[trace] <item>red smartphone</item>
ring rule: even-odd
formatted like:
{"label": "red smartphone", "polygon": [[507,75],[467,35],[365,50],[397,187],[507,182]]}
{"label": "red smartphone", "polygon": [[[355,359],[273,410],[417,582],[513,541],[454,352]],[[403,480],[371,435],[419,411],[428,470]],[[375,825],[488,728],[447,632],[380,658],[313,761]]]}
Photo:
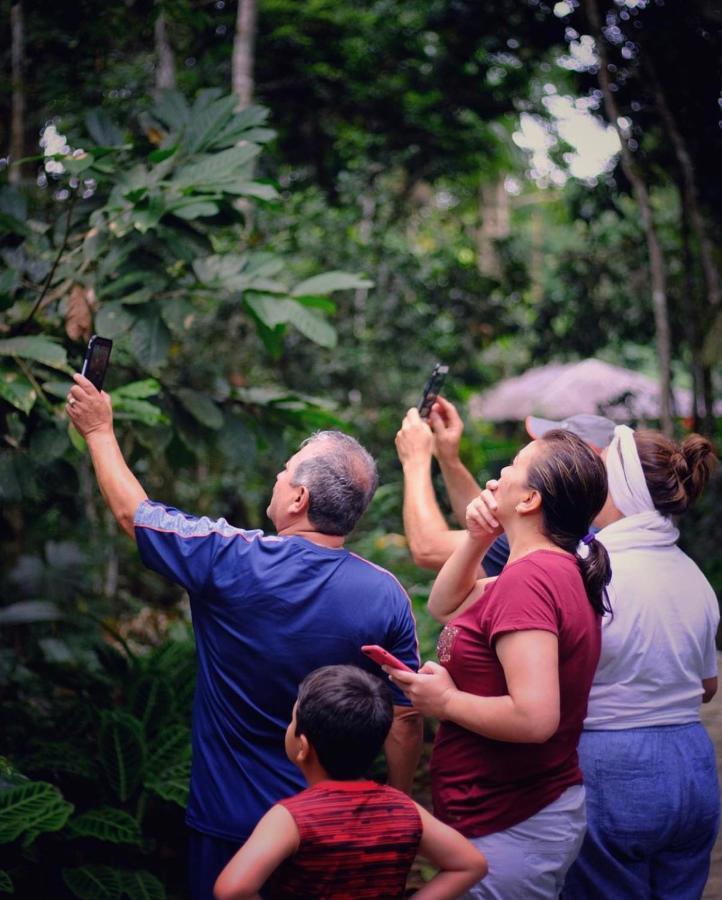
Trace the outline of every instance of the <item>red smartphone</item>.
{"label": "red smartphone", "polygon": [[362,652],[379,665],[386,665],[401,670],[413,672],[413,670],[386,650],[378,645],[363,645],[361,648]]}

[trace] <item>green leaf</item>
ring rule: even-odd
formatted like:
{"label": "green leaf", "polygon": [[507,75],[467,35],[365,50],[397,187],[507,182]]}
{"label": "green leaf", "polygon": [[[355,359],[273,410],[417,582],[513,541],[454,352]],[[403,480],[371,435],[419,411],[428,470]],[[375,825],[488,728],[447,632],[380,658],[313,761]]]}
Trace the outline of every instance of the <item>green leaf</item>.
{"label": "green leaf", "polygon": [[229,119],[233,116],[234,109],[237,99],[232,95],[228,95],[213,102],[204,108],[197,110],[194,104],[194,113],[185,139],[186,149],[189,155],[208,149],[221,133]]}
{"label": "green leaf", "polygon": [[89,168],[94,164],[94,158],[91,154],[86,153],[75,157],[65,156],[60,159],[65,168],[70,174],[77,175]]}
{"label": "green leaf", "polygon": [[149,154],[148,158],[149,162],[156,164],[161,163],[175,154],[178,148],[177,144],[169,147],[156,149]]}
{"label": "green leaf", "polygon": [[213,430],[219,430],[223,423],[223,416],[217,405],[206,395],[194,390],[186,388],[180,388],[175,393],[178,398],[188,412],[200,423]]}
{"label": "green leaf", "polygon": [[90,837],[111,843],[142,844],[142,836],[138,822],[130,815],[122,810],[106,806],[90,810],[70,819],[68,823],[68,832],[71,837]]}
{"label": "green leaf", "polygon": [[9,874],[5,870],[0,870],[0,892],[7,893],[11,894],[14,893],[14,886]]}
{"label": "green leaf", "polygon": [[278,191],[271,185],[253,181],[240,181],[226,184],[223,189],[225,193],[242,196],[251,196],[266,201],[271,201],[279,199]]}
{"label": "green leaf", "polygon": [[144,869],[134,871],[123,871],[122,876],[122,893],[131,900],[165,900],[166,894],[163,884],[152,874]]}
{"label": "green leaf", "polygon": [[133,399],[126,397],[119,400],[114,405],[114,415],[119,420],[135,421],[144,425],[151,426],[163,425],[169,423],[169,419],[162,409],[157,406],[146,401]]}
{"label": "green leaf", "polygon": [[47,338],[38,336],[30,336],[28,337],[17,337],[0,340],[0,356],[14,356],[35,361],[54,369],[70,372],[65,350],[57,344]]}
{"label": "green leaf", "polygon": [[73,447],[81,453],[87,453],[87,446],[83,437],[72,424],[69,424],[68,429],[68,436]]}
{"label": "green leaf", "polygon": [[256,157],[259,153],[261,148],[255,144],[248,143],[243,146],[234,146],[220,152],[207,155],[195,162],[185,165],[176,172],[173,181],[174,186],[180,188],[194,188],[197,192],[201,186],[212,186],[222,190],[224,183],[231,179],[248,162]]}
{"label": "green leaf", "polygon": [[127,332],[132,326],[135,321],[133,315],[124,308],[121,302],[103,302],[95,316],[95,325],[97,332],[108,338],[114,339]]}
{"label": "green leaf", "polygon": [[62,612],[54,602],[40,600],[24,600],[0,608],[0,625],[6,625],[29,624],[38,622],[55,621],[63,618]]}
{"label": "green leaf", "polygon": [[0,369],[0,397],[22,412],[28,414],[37,400],[37,392],[31,382],[23,375],[12,370]]}
{"label": "green leaf", "polygon": [[147,369],[157,368],[165,363],[170,345],[170,332],[160,316],[156,312],[152,312],[137,319],[131,331],[131,341],[134,354],[142,366]]}
{"label": "green leaf", "polygon": [[186,221],[191,221],[198,218],[216,215],[219,211],[219,207],[216,203],[203,201],[195,201],[176,205],[169,207],[168,212]]}
{"label": "green leaf", "polygon": [[357,275],[340,271],[330,271],[303,281],[293,289],[292,296],[297,297],[308,295],[323,295],[334,291],[355,288],[372,288],[374,283]]}
{"label": "green leaf", "polygon": [[190,758],[191,744],[190,731],[186,725],[172,725],[161,730],[149,746],[147,761],[145,769],[145,782],[156,780],[164,775],[168,769],[176,765],[184,765]]}
{"label": "green leaf", "polygon": [[123,874],[121,870],[102,865],[91,865],[78,868],[62,870],[63,880],[72,893],[81,900],[120,900],[123,888]]}
{"label": "green leaf", "polygon": [[144,399],[149,397],[158,395],[161,391],[161,385],[156,379],[152,378],[151,378],[128,383],[123,385],[110,393],[114,401],[124,399]]}
{"label": "green leaf", "polygon": [[109,782],[119,799],[124,802],[131,796],[141,779],[145,756],[145,745],[142,725],[135,717],[120,711],[108,712],[101,713],[101,723],[98,736],[98,741],[100,761]]}
{"label": "green leaf", "polygon": [[122,145],[124,140],[123,133],[102,108],[96,108],[88,111],[85,117],[85,125],[89,134],[97,144],[102,146],[111,147],[115,145]]}
{"label": "green leaf", "polygon": [[314,312],[295,301],[287,298],[283,299],[266,295],[249,295],[245,297],[245,302],[248,306],[268,328],[272,329],[281,324],[291,324],[312,341],[324,347],[332,348],[336,346],[337,337],[335,329],[329,323]]}
{"label": "green leaf", "polygon": [[146,734],[155,733],[173,711],[173,694],[167,683],[156,675],[146,674],[137,680],[132,687],[129,699],[129,707],[132,713],[142,724]]}
{"label": "green leaf", "polygon": [[146,780],[145,786],[162,798],[175,803],[184,809],[187,805],[189,789],[190,769],[190,759],[165,770],[161,775],[152,777]]}
{"label": "green leaf", "polygon": [[28,782],[5,790],[0,790],[0,843],[7,843],[14,840],[25,831],[34,831],[38,833],[61,830],[75,807],[71,804],[65,801],[59,791],[52,785],[45,782]]}

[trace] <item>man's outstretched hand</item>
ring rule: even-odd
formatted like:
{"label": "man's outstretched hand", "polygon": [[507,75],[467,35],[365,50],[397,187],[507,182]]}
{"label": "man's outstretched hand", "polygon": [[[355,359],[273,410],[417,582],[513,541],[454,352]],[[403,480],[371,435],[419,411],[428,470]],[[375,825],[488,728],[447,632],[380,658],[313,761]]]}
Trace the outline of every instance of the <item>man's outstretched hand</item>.
{"label": "man's outstretched hand", "polygon": [[103,391],[99,392],[93,384],[81,374],[77,373],[72,376],[75,383],[69,391],[65,409],[74,426],[86,440],[92,433],[113,433],[113,421],[111,400],[109,395]]}
{"label": "man's outstretched hand", "polygon": [[464,424],[454,405],[443,397],[439,396],[434,403],[430,412],[429,423],[434,435],[434,454],[440,462],[448,461],[453,462],[458,460],[460,440],[463,432]]}

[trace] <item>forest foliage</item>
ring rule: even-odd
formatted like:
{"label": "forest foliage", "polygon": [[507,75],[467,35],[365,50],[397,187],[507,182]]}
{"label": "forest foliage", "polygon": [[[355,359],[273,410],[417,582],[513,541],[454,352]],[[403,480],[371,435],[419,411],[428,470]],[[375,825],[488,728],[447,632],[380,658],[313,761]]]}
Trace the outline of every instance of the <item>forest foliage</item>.
{"label": "forest foliage", "polygon": [[[195,663],[186,601],[181,592],[144,570],[102,505],[82,441],[63,415],[64,398],[92,331],[115,340],[108,382],[123,450],[150,496],[248,527],[268,527],[264,512],[274,474],[299,441],[315,428],[342,427],[359,436],[379,459],[383,482],[355,540],[355,548],[396,572],[413,597],[424,657],[433,657],[436,629],[424,610],[431,576],[412,565],[401,532],[401,483],[392,437],[435,360],[451,364],[450,395],[463,409],[472,393],[536,363],[595,355],[653,373],[659,369],[649,236],[640,207],[640,182],[660,249],[669,325],[672,379],[694,390],[697,427],[715,433],[720,371],[719,249],[709,239],[722,226],[720,75],[722,20],[714,2],[695,0],[680,8],[660,0],[487,2],[427,0],[402,4],[376,0],[361,7],[336,0],[264,0],[257,7],[253,104],[242,106],[230,91],[237,3],[139,0],[45,4],[4,0],[9,26],[0,96],[0,517],[3,530],[0,576],[0,890],[20,896],[184,897],[183,814],[190,757],[189,727]],[[575,151],[555,110],[568,103],[603,122],[608,111],[592,34],[598,12],[620,137],[630,154],[631,169],[613,155],[595,176],[572,176]],[[468,421],[462,455],[481,480],[494,474],[523,439],[520,429]],[[686,526],[683,539],[718,587],[722,587],[718,479]],[[548,137],[545,170],[523,145],[523,121],[535,123]]]}

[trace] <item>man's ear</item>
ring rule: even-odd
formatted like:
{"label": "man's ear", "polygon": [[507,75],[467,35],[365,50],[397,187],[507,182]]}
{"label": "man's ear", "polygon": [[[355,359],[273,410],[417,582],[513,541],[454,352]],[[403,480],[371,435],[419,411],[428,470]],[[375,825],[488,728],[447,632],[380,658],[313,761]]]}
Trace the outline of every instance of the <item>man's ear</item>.
{"label": "man's ear", "polygon": [[541,495],[539,491],[535,489],[529,489],[526,493],[523,499],[518,502],[515,507],[516,512],[521,515],[528,515],[536,513],[541,509],[542,501]]}
{"label": "man's ear", "polygon": [[302,485],[293,485],[294,497],[290,505],[290,511],[296,514],[301,514],[307,511],[310,500],[310,495],[306,486]]}

